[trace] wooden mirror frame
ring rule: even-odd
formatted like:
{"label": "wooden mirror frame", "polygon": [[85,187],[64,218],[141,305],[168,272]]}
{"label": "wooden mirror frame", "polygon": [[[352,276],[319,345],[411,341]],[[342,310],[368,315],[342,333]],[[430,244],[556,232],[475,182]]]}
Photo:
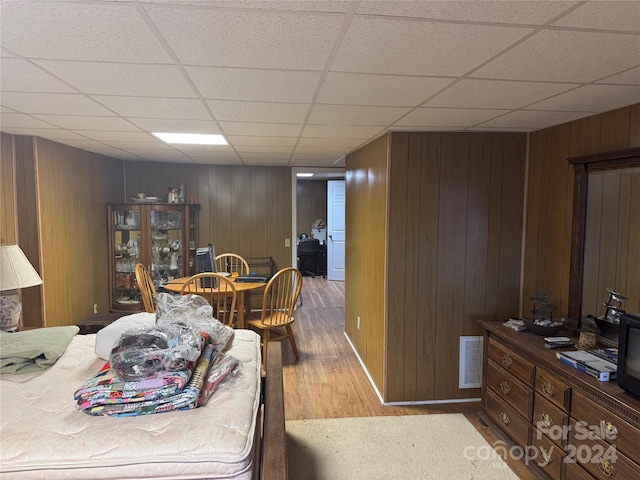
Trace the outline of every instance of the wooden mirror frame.
{"label": "wooden mirror frame", "polygon": [[635,167],[640,166],[640,147],[617,151],[568,158],[568,162],[574,166],[574,183],[572,223],[568,312],[567,328],[575,333],[580,330],[583,287],[584,252],[586,222],[586,214],[588,181],[589,173],[597,171],[603,171]]}

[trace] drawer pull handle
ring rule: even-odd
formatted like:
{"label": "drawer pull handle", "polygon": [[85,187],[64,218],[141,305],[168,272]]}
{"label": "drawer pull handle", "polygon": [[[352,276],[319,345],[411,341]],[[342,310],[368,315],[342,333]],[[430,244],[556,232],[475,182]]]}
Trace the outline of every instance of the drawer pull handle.
{"label": "drawer pull handle", "polygon": [[511,390],[509,385],[508,382],[504,381],[502,383],[501,381],[500,387],[502,391],[505,395],[508,395],[510,393],[510,389]]}
{"label": "drawer pull handle", "polygon": [[510,423],[510,419],[508,416],[505,412],[500,412],[499,417],[500,415],[500,419],[504,425],[509,425]]}
{"label": "drawer pull handle", "polygon": [[619,434],[617,428],[610,422],[606,422],[603,420],[601,420],[600,423],[601,432],[604,432],[605,436],[607,440],[614,440],[618,438]]}
{"label": "drawer pull handle", "polygon": [[601,472],[607,477],[614,476],[616,473],[615,469],[612,463],[608,460],[602,460],[602,459],[598,462],[598,466]]}
{"label": "drawer pull handle", "polygon": [[553,425],[553,421],[548,413],[542,413],[540,416],[540,423],[542,427],[548,428],[552,426]]}
{"label": "drawer pull handle", "polygon": [[549,451],[547,451],[544,447],[540,446],[539,445],[539,449],[540,455],[544,462],[543,466],[551,464],[552,460],[552,457]]}
{"label": "drawer pull handle", "polygon": [[509,354],[503,354],[502,358],[502,362],[505,367],[508,368],[511,366],[513,361]]}
{"label": "drawer pull handle", "polygon": [[548,382],[543,382],[542,387],[543,393],[548,396],[553,397],[556,393],[554,388],[552,384]]}

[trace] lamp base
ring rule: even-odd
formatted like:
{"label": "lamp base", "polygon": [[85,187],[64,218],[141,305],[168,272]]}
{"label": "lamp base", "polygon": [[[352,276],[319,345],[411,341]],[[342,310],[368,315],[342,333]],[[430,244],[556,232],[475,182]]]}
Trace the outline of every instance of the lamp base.
{"label": "lamp base", "polygon": [[17,331],[20,319],[21,311],[21,299],[16,290],[3,292],[0,296],[0,330],[8,332],[13,332]]}

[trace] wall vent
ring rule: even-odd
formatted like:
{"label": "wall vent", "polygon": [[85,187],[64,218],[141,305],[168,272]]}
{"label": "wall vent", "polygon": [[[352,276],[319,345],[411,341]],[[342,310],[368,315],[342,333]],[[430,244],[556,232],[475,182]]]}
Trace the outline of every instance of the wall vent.
{"label": "wall vent", "polygon": [[480,388],[482,385],[482,369],[483,347],[483,336],[460,336],[459,381],[459,389],[472,388]]}

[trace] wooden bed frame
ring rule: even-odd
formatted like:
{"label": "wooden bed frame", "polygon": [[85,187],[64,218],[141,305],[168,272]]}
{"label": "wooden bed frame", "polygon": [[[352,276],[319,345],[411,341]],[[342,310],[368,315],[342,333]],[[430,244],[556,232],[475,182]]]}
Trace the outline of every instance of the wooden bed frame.
{"label": "wooden bed frame", "polygon": [[273,346],[268,349],[266,374],[263,378],[263,406],[262,416],[263,420],[261,445],[260,480],[287,480],[287,455],[285,426],[283,380],[282,363],[282,351],[280,342],[274,342]]}

